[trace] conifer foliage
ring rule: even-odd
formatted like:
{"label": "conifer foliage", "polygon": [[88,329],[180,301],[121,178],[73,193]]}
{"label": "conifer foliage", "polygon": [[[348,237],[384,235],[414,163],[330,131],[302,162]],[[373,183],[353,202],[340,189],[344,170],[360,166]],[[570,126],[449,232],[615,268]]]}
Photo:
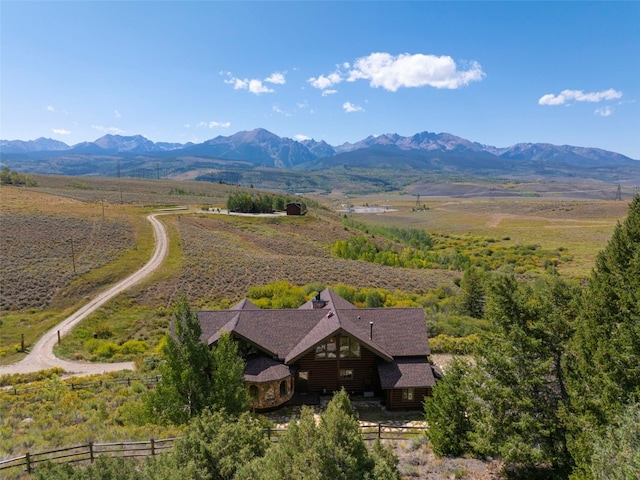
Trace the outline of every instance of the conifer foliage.
{"label": "conifer foliage", "polygon": [[594,478],[590,472],[589,465],[593,450],[593,438],[602,437],[607,426],[631,404],[640,400],[640,196],[636,196],[631,203],[626,221],[617,225],[607,247],[597,256],[590,280],[584,291],[575,333],[568,347],[567,374],[572,411],[571,420],[570,450],[577,464],[575,478]]}

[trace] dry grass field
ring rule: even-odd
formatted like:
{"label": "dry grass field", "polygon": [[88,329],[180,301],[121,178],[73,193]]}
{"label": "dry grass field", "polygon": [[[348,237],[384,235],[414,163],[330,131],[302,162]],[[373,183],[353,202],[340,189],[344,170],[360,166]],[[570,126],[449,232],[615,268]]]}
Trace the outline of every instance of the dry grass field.
{"label": "dry grass field", "polygon": [[[422,293],[442,285],[452,286],[460,272],[441,270],[413,270],[331,257],[331,244],[362,232],[342,226],[342,214],[336,212],[343,200],[324,195],[312,199],[325,207],[313,207],[306,217],[252,218],[203,213],[201,206],[224,207],[227,195],[239,189],[235,186],[203,182],[47,176],[37,176],[39,187],[26,189],[3,187],[1,193],[1,287],[0,362],[15,361],[21,333],[25,333],[27,345],[97,291],[141,266],[150,255],[153,240],[151,229],[144,217],[152,206],[189,205],[191,211],[162,217],[171,237],[171,252],[164,266],[152,278],[111,302],[74,331],[59,353],[72,358],[95,359],[83,347],[85,340],[100,332],[118,341],[141,340],[154,346],[168,324],[168,312],[176,297],[184,292],[195,308],[226,307],[244,297],[250,287],[282,279],[298,285],[316,282]],[[562,276],[578,278],[587,277],[597,253],[605,245],[617,221],[625,217],[628,202],[531,198],[422,198],[418,209],[415,197],[404,194],[381,194],[349,199],[352,205],[389,205],[392,210],[382,214],[351,214],[351,218],[363,223],[423,229],[432,234],[487,237],[503,245],[538,245],[547,250],[561,249],[572,259],[557,266]],[[69,239],[74,238],[73,255]]]}
{"label": "dry grass field", "polygon": [[574,200],[547,198],[467,198],[461,199],[421,197],[420,205],[427,208],[416,209],[416,198],[403,195],[377,195],[360,197],[349,200],[354,205],[387,205],[396,210],[380,214],[360,214],[356,216],[361,221],[379,225],[391,225],[423,229],[431,233],[470,235],[499,239],[508,237],[511,244],[536,244],[547,250],[555,250],[561,247],[573,258],[571,262],[562,264],[557,268],[564,277],[583,278],[588,276],[596,255],[606,244],[617,222],[627,217],[628,201],[601,200]]}

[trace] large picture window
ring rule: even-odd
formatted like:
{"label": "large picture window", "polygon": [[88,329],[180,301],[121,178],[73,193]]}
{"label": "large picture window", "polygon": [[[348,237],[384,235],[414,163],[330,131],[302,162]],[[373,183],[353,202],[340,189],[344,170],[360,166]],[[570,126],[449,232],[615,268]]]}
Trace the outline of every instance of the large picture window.
{"label": "large picture window", "polygon": [[335,359],[337,354],[337,350],[336,339],[333,337],[327,340],[327,341],[316,346],[315,359]]}
{"label": "large picture window", "polygon": [[340,358],[360,358],[360,346],[358,342],[354,339],[350,337],[346,336],[340,336]]}

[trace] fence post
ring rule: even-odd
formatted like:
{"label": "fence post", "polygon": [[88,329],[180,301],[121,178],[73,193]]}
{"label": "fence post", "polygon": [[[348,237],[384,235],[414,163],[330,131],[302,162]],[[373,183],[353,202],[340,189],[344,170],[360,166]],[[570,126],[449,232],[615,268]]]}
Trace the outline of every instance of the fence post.
{"label": "fence post", "polygon": [[378,440],[381,440],[381,426],[382,426],[381,422],[378,422],[377,436]]}
{"label": "fence post", "polygon": [[90,462],[93,463],[94,461],[94,457],[93,442],[89,442],[88,447],[89,445]]}
{"label": "fence post", "polygon": [[150,441],[151,447],[151,455],[154,456],[155,454],[155,443],[153,437]]}
{"label": "fence post", "polygon": [[127,378],[127,385],[130,386],[131,386],[131,380],[128,376]]}
{"label": "fence post", "polygon": [[28,452],[25,454],[25,458],[26,468],[27,473],[31,474],[31,468],[30,455]]}

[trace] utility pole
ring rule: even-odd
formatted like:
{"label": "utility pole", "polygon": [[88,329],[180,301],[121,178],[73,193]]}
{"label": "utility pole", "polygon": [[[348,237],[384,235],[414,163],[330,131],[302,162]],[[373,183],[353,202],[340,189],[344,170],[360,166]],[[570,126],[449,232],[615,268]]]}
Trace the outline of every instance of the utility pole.
{"label": "utility pole", "polygon": [[120,204],[123,204],[123,199],[122,186],[120,186]]}
{"label": "utility pole", "polygon": [[616,195],[615,201],[616,200],[622,201],[621,194],[621,186],[622,185],[618,184]]}
{"label": "utility pole", "polygon": [[157,171],[157,177],[158,181],[160,178],[160,174],[159,163],[158,161],[156,169]]}
{"label": "utility pole", "polygon": [[105,221],[105,202],[103,197],[101,204],[102,202],[102,213],[103,221]]}

